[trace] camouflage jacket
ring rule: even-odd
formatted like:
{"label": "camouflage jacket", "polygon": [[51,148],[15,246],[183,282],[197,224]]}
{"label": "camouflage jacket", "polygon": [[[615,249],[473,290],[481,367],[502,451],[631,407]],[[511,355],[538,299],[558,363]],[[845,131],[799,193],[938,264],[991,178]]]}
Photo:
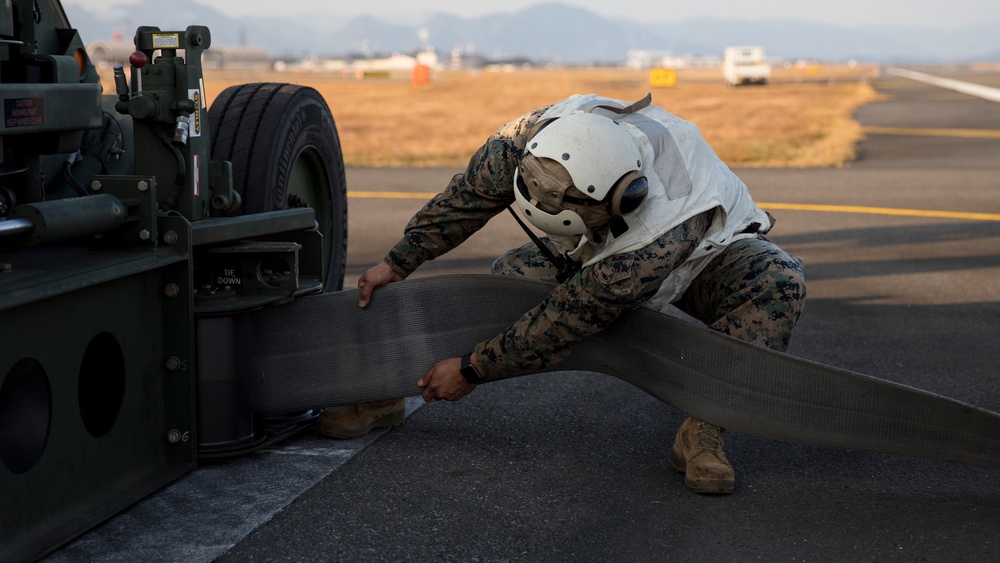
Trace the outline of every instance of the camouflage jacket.
{"label": "camouflage jacket", "polygon": [[[692,218],[644,248],[611,256],[583,269],[553,289],[547,299],[525,314],[503,333],[476,346],[475,353],[488,379],[495,379],[547,366],[565,356],[574,345],[605,328],[622,314],[639,307],[656,293],[665,278],[692,253],[707,231],[710,221],[710,212]],[[456,247],[481,228],[492,218],[514,202],[514,171],[526,143],[526,134],[547,108],[543,107],[525,114],[500,128],[471,158],[465,172],[455,175],[444,190],[420,209],[405,227],[403,238],[386,254],[385,261],[404,279],[425,261],[442,255]]]}

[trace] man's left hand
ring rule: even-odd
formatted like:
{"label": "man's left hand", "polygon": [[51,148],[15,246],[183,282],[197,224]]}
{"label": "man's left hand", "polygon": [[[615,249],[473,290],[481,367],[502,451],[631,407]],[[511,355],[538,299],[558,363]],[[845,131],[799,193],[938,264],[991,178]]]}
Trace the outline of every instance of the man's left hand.
{"label": "man's left hand", "polygon": [[456,401],[462,398],[474,390],[476,386],[465,381],[461,373],[461,358],[450,358],[439,362],[420,378],[417,384],[423,389],[422,398],[427,402],[438,400]]}

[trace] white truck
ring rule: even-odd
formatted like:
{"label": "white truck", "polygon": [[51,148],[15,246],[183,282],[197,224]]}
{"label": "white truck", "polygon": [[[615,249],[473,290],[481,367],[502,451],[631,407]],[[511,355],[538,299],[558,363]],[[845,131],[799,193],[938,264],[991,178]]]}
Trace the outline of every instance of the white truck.
{"label": "white truck", "polygon": [[750,84],[766,84],[770,77],[770,66],[766,59],[765,50],[760,46],[735,46],[726,48],[724,53],[723,70],[726,82],[731,86]]}

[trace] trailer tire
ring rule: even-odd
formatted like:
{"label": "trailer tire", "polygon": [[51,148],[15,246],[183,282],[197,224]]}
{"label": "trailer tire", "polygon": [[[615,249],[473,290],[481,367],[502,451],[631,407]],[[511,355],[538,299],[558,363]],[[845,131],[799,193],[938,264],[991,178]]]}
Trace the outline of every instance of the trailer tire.
{"label": "trailer tire", "polygon": [[228,87],[219,94],[208,111],[212,137],[211,158],[216,161],[229,160],[232,164],[233,186],[242,198],[241,209],[229,215],[250,214],[304,206],[313,207],[324,244],[323,291],[342,290],[346,261],[347,229],[346,179],[339,138],[331,112],[323,97],[314,89],[299,85],[276,83],[252,83]]}

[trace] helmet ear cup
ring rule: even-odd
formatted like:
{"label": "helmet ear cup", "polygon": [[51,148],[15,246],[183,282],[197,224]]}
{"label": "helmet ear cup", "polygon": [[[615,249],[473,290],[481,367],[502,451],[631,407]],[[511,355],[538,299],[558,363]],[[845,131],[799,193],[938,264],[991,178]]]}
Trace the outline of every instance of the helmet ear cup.
{"label": "helmet ear cup", "polygon": [[609,192],[605,200],[608,210],[613,217],[620,217],[637,209],[644,200],[648,192],[648,182],[646,178],[639,170],[626,173],[618,180]]}

